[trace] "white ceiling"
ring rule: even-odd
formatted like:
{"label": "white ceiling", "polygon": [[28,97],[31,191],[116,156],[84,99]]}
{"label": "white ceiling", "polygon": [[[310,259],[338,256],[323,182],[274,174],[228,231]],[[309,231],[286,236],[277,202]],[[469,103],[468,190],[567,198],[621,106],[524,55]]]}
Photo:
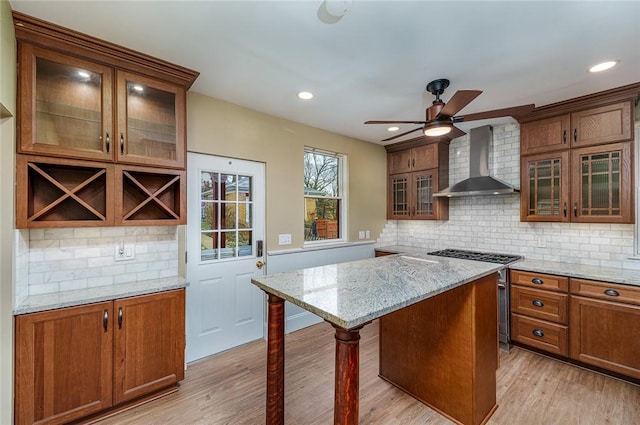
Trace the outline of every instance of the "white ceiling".
{"label": "white ceiling", "polygon": [[[334,24],[325,24],[317,17],[321,0],[307,1],[53,1],[9,0],[13,9],[201,72],[191,90],[269,114],[375,143],[391,135],[384,125],[363,125],[365,120],[424,120],[424,111],[434,98],[424,90],[428,81],[446,77],[452,82],[442,97],[446,101],[459,89],[479,89],[485,92],[462,111],[461,115],[529,103],[543,105],[640,81],[640,1],[505,2],[465,1],[352,1],[345,16]],[[622,61],[615,69],[601,74],[587,74],[588,66],[609,58]],[[295,96],[301,90],[313,91],[315,98],[304,103]],[[487,122],[459,123],[464,131]],[[405,125],[405,131],[417,126]]]}

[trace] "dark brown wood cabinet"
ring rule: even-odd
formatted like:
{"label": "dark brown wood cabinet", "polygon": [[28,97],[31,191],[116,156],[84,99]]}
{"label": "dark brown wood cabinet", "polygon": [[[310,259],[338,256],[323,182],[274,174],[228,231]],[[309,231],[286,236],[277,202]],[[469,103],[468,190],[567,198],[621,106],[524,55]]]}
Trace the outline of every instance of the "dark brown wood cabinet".
{"label": "dark brown wood cabinet", "polygon": [[558,276],[512,270],[510,276],[511,280],[510,295],[511,317],[511,340],[518,342],[562,356],[568,356],[568,278]]}
{"label": "dark brown wood cabinet", "polygon": [[151,394],[172,390],[178,381],[184,378],[185,319],[184,300],[184,289],[87,305],[16,316],[15,421],[17,425],[38,423],[57,424],[66,423],[140,400]]}
{"label": "dark brown wood cabinet", "polygon": [[448,185],[448,144],[440,142],[397,150],[387,147],[388,152],[387,219],[397,219],[448,220],[448,199],[432,197],[434,193],[443,189]]}
{"label": "dark brown wood cabinet", "polygon": [[633,104],[632,99],[600,106],[583,109],[548,118],[522,123],[520,131],[521,145],[521,154],[526,155],[573,148],[633,140]]}
{"label": "dark brown wood cabinet", "polygon": [[575,360],[640,380],[640,332],[640,288],[636,287],[581,279],[571,279],[570,286],[571,293],[570,316],[570,357]]}
{"label": "dark brown wood cabinet", "polygon": [[75,227],[101,225],[169,225],[186,223],[186,200],[185,180],[186,152],[186,91],[198,76],[197,72],[34,18],[14,12],[19,64],[17,163],[17,227]]}
{"label": "dark brown wood cabinet", "polygon": [[521,221],[570,222],[634,223],[632,142],[622,142],[526,156],[521,157]]}

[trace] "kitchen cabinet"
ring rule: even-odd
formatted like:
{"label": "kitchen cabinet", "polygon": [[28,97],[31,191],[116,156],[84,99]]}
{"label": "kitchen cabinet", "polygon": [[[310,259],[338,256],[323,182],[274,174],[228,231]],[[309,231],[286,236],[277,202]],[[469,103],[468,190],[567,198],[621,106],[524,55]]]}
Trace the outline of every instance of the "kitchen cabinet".
{"label": "kitchen cabinet", "polygon": [[16,228],[108,226],[119,225],[177,225],[186,223],[186,171],[178,170],[130,166],[30,155],[17,154],[16,159]]}
{"label": "kitchen cabinet", "polygon": [[552,353],[563,356],[568,355],[568,282],[568,278],[543,274],[524,272],[512,270],[510,278],[511,332],[512,340]]}
{"label": "kitchen cabinet", "polygon": [[575,111],[557,116],[523,123],[520,130],[521,144],[521,154],[524,155],[617,142],[633,140],[633,104],[631,100],[623,101]]}
{"label": "kitchen cabinet", "polygon": [[570,357],[575,360],[640,380],[640,338],[640,288],[630,286],[572,278],[570,282],[570,329]]}
{"label": "kitchen cabinet", "polygon": [[388,174],[394,174],[436,168],[439,166],[439,150],[440,146],[437,142],[395,152],[388,153]]}
{"label": "kitchen cabinet", "polygon": [[[52,26],[14,13],[18,43],[19,73],[18,97],[19,107],[18,152],[59,157],[98,160],[184,169],[186,148],[186,86],[170,81],[177,67],[156,60],[152,77],[141,63],[140,53],[122,50],[111,52],[112,45]],[[121,68],[122,61],[109,60],[119,54],[130,56],[128,65]],[[184,69],[179,70],[187,80],[195,80],[197,73]],[[43,38],[43,30],[47,30],[48,41]],[[96,50],[82,49],[95,44]]]}
{"label": "kitchen cabinet", "polygon": [[634,216],[632,162],[632,142],[624,142],[525,156],[521,157],[521,221],[570,222],[634,223]]}
{"label": "kitchen cabinet", "polygon": [[172,225],[186,223],[186,99],[186,91],[198,76],[197,72],[15,12],[13,13],[18,45],[18,109],[16,223],[17,228],[46,227],[71,227],[125,225]]}
{"label": "kitchen cabinet", "polygon": [[[397,219],[448,220],[448,199],[432,197],[434,193],[443,189],[448,186],[448,143],[433,143],[428,145],[388,152],[387,219]],[[397,173],[397,171],[404,169],[413,170],[409,172]]]}
{"label": "kitchen cabinet", "polygon": [[184,289],[148,295],[16,316],[15,421],[16,425],[37,423],[60,424],[130,405],[142,400],[147,396],[173,390],[178,381],[184,378]]}

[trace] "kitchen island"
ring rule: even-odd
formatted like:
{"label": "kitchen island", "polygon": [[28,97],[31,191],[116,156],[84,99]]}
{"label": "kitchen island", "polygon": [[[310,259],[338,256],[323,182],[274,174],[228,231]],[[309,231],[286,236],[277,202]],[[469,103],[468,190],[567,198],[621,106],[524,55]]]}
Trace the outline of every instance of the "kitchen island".
{"label": "kitchen island", "polygon": [[266,292],[268,297],[267,424],[284,424],[284,300],[289,301],[319,316],[332,324],[336,331],[335,388],[334,424],[358,424],[359,330],[373,320],[381,318],[380,376],[459,423],[476,425],[485,422],[495,408],[495,370],[497,366],[497,294],[496,273],[503,265],[415,254],[410,256],[398,255],[319,267],[255,278],[251,281]]}

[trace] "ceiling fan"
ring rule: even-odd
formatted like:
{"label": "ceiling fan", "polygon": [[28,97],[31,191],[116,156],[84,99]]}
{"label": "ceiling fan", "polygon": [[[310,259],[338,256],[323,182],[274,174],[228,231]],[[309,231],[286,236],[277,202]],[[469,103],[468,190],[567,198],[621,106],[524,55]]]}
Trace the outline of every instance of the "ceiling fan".
{"label": "ceiling fan", "polygon": [[517,116],[524,115],[532,111],[536,105],[530,104],[470,114],[465,116],[454,116],[483,92],[478,90],[458,90],[446,104],[440,97],[451,82],[447,79],[438,79],[431,82],[426,86],[426,90],[436,96],[432,105],[426,109],[426,121],[383,121],[375,120],[367,121],[363,124],[422,124],[417,128],[388,138],[381,141],[390,141],[422,129],[425,136],[433,137],[447,135],[452,139],[467,134],[453,125],[455,123],[509,116]]}

